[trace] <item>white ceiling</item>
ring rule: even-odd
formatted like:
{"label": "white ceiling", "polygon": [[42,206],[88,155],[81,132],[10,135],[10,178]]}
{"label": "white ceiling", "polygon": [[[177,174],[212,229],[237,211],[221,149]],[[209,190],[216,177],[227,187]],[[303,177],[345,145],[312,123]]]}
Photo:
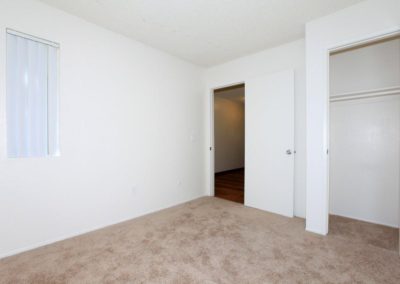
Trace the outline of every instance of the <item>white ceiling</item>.
{"label": "white ceiling", "polygon": [[142,42],[199,65],[209,66],[225,62],[235,58],[304,37],[304,24],[311,20],[332,13],[362,0],[72,0],[41,0],[41,1],[76,15],[89,21]]}

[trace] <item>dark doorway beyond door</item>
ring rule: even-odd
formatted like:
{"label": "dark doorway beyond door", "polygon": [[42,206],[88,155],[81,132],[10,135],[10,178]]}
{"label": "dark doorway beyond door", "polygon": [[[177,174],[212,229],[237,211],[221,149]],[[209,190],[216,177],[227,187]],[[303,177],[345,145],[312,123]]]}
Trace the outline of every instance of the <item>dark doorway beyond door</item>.
{"label": "dark doorway beyond door", "polygon": [[215,197],[217,197],[236,202],[244,204],[244,169],[239,169],[233,170],[217,173],[215,175]]}

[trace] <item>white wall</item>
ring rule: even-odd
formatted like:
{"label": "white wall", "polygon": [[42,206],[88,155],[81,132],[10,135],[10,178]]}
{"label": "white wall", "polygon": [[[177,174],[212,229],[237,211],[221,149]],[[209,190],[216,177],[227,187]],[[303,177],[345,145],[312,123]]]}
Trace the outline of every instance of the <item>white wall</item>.
{"label": "white wall", "polygon": [[[206,69],[206,98],[207,118],[210,119],[211,106],[210,102],[211,96],[211,89],[243,82],[247,79],[288,69],[295,69],[295,141],[297,153],[295,157],[295,177],[294,181],[295,189],[295,216],[305,217],[305,198],[306,194],[305,190],[306,186],[305,182],[306,156],[305,148],[306,144],[305,113],[305,58],[304,53],[305,51],[304,40],[299,40],[232,61],[224,64]],[[208,167],[207,171],[208,175],[207,182],[211,192],[211,187],[213,183],[212,168],[212,163],[211,156],[207,155],[206,163]],[[206,124],[206,133],[207,131],[206,143],[212,143],[210,134],[209,119]]]}
{"label": "white wall", "polygon": [[[400,119],[399,97],[386,97],[336,102],[330,102],[330,213],[332,214],[398,227],[398,210],[400,162],[399,140],[400,136]],[[400,86],[400,39],[395,39],[335,54],[330,57],[330,96],[358,91],[369,91],[396,86]]]}
{"label": "white wall", "polygon": [[398,95],[389,97],[362,99],[350,101],[332,102],[330,108],[330,213],[333,214],[390,226],[398,227],[399,188],[400,158],[399,146],[400,116],[400,101]]}
{"label": "white wall", "polygon": [[335,54],[330,57],[330,96],[334,95],[352,92],[361,91],[400,86],[400,38],[391,40]]}
{"label": "white wall", "polygon": [[[205,194],[204,156],[206,152],[204,141],[204,111],[201,107],[204,97],[203,70],[197,67],[139,43],[118,35],[35,1],[27,0],[2,0],[0,5],[0,196],[0,257],[140,215],[198,197]],[[60,134],[61,156],[57,158],[11,159],[6,158],[5,85],[5,27],[10,28],[60,43],[60,92]]]}
{"label": "white wall", "polygon": [[400,0],[369,0],[306,24],[307,98],[307,214],[306,230],[322,234],[328,234],[329,199],[328,180],[328,159],[327,155],[328,141],[328,116],[329,110],[328,106],[329,88],[328,72],[329,60],[328,51],[333,48],[363,40],[385,33],[391,32],[400,29]]}
{"label": "white wall", "polygon": [[[244,118],[244,103],[245,102],[226,98],[216,94],[214,97],[214,111],[215,153],[215,171],[216,173],[234,169],[243,168],[244,166],[244,147],[245,143],[244,138]],[[229,96],[229,90],[223,93]]]}

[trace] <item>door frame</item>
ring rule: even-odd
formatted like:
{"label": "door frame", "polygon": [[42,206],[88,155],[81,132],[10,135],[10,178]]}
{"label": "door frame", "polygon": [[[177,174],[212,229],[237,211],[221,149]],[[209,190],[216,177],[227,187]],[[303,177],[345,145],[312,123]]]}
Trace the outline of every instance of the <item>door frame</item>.
{"label": "door frame", "polygon": [[[326,50],[327,56],[327,66],[328,84],[327,88],[328,92],[328,95],[326,99],[326,110],[327,114],[325,124],[326,130],[327,152],[326,166],[327,174],[327,180],[326,182],[327,186],[326,190],[327,190],[327,226],[326,235],[329,231],[329,226],[330,204],[330,146],[331,142],[330,135],[331,132],[330,125],[331,116],[330,111],[330,69],[331,59],[330,57],[332,53],[340,52],[345,51],[349,49],[356,48],[369,45],[384,40],[392,38],[396,38],[400,36],[400,29],[395,29],[368,36],[363,38],[359,38],[337,45],[331,47]],[[400,199],[399,201],[399,209],[400,207]],[[399,232],[400,230],[400,223],[399,225]],[[399,237],[399,244],[400,242],[400,235]]]}
{"label": "door frame", "polygon": [[[209,97],[209,102],[210,112],[209,121],[210,119],[209,130],[210,135],[209,138],[209,159],[210,163],[209,168],[210,169],[209,173],[209,183],[208,196],[215,196],[215,142],[214,115],[214,94],[215,90],[244,84],[245,87],[246,85],[245,81],[238,81],[238,82],[221,85],[216,86],[211,88],[209,92],[210,96]],[[244,195],[245,193],[245,183],[244,185]]]}

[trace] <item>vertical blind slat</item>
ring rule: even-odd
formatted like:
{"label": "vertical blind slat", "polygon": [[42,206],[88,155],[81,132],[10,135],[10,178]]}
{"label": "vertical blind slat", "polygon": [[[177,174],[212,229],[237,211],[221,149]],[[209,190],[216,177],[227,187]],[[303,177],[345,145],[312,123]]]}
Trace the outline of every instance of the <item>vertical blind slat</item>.
{"label": "vertical blind slat", "polygon": [[[57,54],[57,50],[55,47],[11,34],[7,34],[7,144],[8,157],[40,157],[55,153],[58,146],[58,137],[52,137],[58,134],[58,123],[57,88],[55,87],[57,78],[57,74],[50,74],[50,72],[56,72],[57,57],[52,54]],[[56,142],[56,146],[52,144]]]}

